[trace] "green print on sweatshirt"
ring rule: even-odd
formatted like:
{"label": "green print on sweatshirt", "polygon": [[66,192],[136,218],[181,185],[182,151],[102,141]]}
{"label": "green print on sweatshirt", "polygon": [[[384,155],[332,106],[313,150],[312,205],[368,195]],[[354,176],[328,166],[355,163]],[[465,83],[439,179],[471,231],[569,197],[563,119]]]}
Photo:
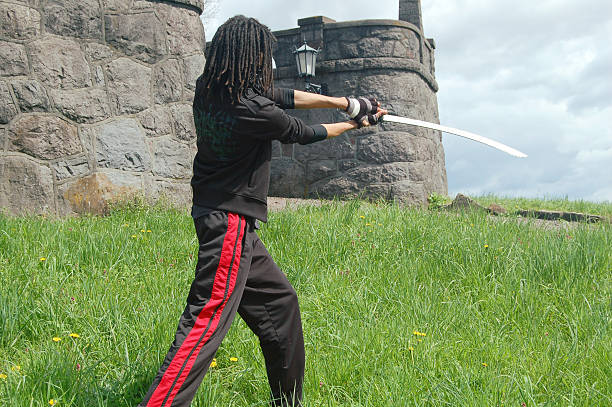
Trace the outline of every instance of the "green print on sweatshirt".
{"label": "green print on sweatshirt", "polygon": [[217,156],[220,160],[225,161],[232,158],[238,146],[238,142],[232,135],[232,129],[235,123],[235,119],[227,112],[210,110],[206,111],[202,111],[198,109],[194,109],[194,120],[197,132],[197,144],[206,143]]}

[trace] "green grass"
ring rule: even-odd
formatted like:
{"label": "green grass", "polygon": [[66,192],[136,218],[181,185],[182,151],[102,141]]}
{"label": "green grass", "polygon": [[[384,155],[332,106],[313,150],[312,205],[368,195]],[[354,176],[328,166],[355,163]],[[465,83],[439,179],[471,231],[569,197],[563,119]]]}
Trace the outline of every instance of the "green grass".
{"label": "green grass", "polygon": [[[568,229],[542,229],[507,217],[493,221],[481,214],[452,214],[354,202],[272,213],[268,224],[259,232],[263,241],[296,288],[302,309],[307,355],[305,386],[306,407],[325,406],[544,406],[603,406],[612,404],[612,337],[609,326],[612,320],[612,226],[608,224],[581,225]],[[194,273],[196,240],[189,214],[169,209],[132,206],[115,210],[109,216],[57,219],[0,216],[0,370],[0,406],[48,406],[51,398],[60,406],[135,406],[144,394],[170,344]],[[216,356],[218,364],[206,377],[192,406],[265,406],[269,390],[257,340],[238,317]],[[600,213],[612,213],[611,206],[603,204]]]}

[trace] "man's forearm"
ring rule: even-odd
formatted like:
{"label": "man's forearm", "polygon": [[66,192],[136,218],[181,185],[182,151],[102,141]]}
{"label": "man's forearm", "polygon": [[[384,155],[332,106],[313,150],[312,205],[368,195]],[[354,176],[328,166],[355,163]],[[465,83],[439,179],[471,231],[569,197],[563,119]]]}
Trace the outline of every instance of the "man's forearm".
{"label": "man's forearm", "polygon": [[357,129],[358,127],[357,123],[353,121],[344,121],[346,122],[341,122],[330,124],[321,124],[327,131],[327,139],[336,137],[349,130]]}
{"label": "man's forearm", "polygon": [[333,97],[315,94],[313,93],[296,90],[294,92],[294,105],[295,109],[331,108],[336,108],[346,110],[347,106],[347,100],[343,97]]}

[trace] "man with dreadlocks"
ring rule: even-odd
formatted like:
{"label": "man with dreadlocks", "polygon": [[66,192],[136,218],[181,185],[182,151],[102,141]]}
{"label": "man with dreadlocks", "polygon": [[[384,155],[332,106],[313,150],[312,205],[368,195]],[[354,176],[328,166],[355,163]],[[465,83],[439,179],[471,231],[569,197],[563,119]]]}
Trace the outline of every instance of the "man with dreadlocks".
{"label": "man with dreadlocks", "polygon": [[[265,360],[273,406],[301,406],[304,369],[304,344],[297,295],[287,278],[273,260],[256,233],[257,220],[266,222],[272,141],[307,144],[338,136],[348,130],[375,124],[385,112],[374,99],[335,98],[273,87],[272,48],[275,38],[268,28],[252,18],[237,16],[230,19],[219,28],[212,41],[204,72],[197,82],[193,108],[198,151],[194,161],[192,184],[193,194],[193,215],[199,247],[195,276],[188,295],[186,307],[180,319],[174,340],[141,406],[156,407],[189,406],[237,311],[259,339]],[[284,112],[285,108],[344,108],[353,120],[343,122],[310,126]]]}

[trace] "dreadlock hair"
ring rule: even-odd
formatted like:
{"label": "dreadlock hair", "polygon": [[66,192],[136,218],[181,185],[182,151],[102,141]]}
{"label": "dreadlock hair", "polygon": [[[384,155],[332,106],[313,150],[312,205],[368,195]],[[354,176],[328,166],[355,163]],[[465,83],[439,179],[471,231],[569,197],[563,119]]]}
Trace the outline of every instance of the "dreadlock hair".
{"label": "dreadlock hair", "polygon": [[195,97],[223,105],[233,105],[239,102],[249,88],[261,95],[273,88],[272,47],[276,39],[268,27],[260,23],[255,18],[248,18],[242,15],[238,15],[227,20],[223,25],[219,27],[210,45],[208,55],[203,74],[200,79],[200,94]]}

